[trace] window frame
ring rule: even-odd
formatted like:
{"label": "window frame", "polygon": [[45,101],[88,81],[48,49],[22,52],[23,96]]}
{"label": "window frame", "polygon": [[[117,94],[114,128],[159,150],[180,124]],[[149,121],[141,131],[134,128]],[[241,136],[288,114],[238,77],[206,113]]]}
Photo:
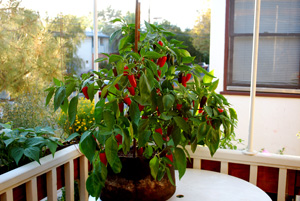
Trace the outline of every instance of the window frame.
{"label": "window frame", "polygon": [[[233,41],[235,37],[251,37],[254,35],[251,33],[234,33],[234,10],[235,0],[226,0],[226,4],[225,27],[225,41],[224,64],[224,73],[223,90],[222,94],[243,95],[248,95],[250,90],[249,84],[232,84],[232,76],[233,54],[231,51],[233,51],[233,47],[234,43]],[[300,97],[300,54],[299,56],[299,65],[298,86],[291,86],[287,85],[278,87],[268,84],[257,84],[257,94],[264,96],[272,96],[279,97],[278,96],[296,97]],[[259,36],[260,38],[265,37],[300,37],[300,33],[260,33]]]}

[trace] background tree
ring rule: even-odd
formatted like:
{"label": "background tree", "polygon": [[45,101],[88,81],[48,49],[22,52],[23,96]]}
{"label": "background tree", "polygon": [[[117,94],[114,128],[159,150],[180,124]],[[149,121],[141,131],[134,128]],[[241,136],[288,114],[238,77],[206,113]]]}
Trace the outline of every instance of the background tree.
{"label": "background tree", "polygon": [[36,89],[36,86],[41,87],[46,83],[51,81],[53,76],[61,77],[60,60],[60,50],[58,42],[47,29],[44,28],[39,16],[36,12],[19,7],[19,1],[10,0],[5,7],[0,10],[0,61],[0,91],[6,90],[15,96],[19,93],[29,92]]}
{"label": "background tree", "polygon": [[179,26],[173,25],[168,21],[164,19],[160,25],[165,29],[177,35],[173,36],[169,36],[165,37],[169,40],[174,39],[181,41],[183,41],[183,46],[184,44],[187,48],[186,49],[192,54],[190,55],[196,56],[195,60],[193,60],[197,63],[201,61],[201,57],[202,55],[200,51],[195,49],[195,48],[192,41],[193,41],[193,39],[191,31],[188,29],[187,29],[183,32]]}
{"label": "background tree", "polygon": [[77,55],[77,51],[80,44],[85,38],[85,30],[87,26],[87,20],[83,17],[78,17],[71,15],[67,15],[63,16],[59,16],[55,18],[48,23],[47,28],[53,35],[59,43],[60,47],[62,50],[62,56],[64,60],[62,63],[65,63],[67,73],[76,73],[76,71],[84,66],[84,61]]}
{"label": "background tree", "polygon": [[192,36],[193,34],[192,42],[195,49],[201,52],[201,60],[207,63],[209,63],[209,59],[210,41],[210,25],[211,13],[211,9],[208,9],[207,11],[200,15],[197,19],[196,23],[194,27],[191,31]]}
{"label": "background tree", "polygon": [[20,0],[9,0],[0,10],[0,91],[4,90],[10,93],[12,97],[16,97],[21,94],[42,91],[44,87],[52,81],[52,77],[58,77],[62,78],[67,69],[74,69],[80,61],[75,53],[80,42],[84,37],[84,32],[85,26],[81,25],[81,20],[73,16],[67,16],[63,17],[63,23],[60,23],[58,18],[43,21],[37,12],[19,7]]}

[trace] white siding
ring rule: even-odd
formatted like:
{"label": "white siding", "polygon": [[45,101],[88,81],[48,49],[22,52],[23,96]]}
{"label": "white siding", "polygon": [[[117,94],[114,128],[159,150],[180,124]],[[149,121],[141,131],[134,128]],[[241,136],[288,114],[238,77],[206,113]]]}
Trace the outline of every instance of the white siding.
{"label": "white siding", "polygon": [[[273,153],[277,153],[279,149],[285,147],[285,154],[300,155],[300,139],[297,139],[296,135],[298,131],[300,131],[300,98],[282,98],[256,97],[254,129],[254,149],[259,151],[264,148]],[[225,22],[226,0],[211,0],[211,28],[210,61],[210,68],[215,70],[215,75],[220,79],[219,86],[217,89],[218,92],[223,91],[224,60],[225,40]],[[247,146],[248,131],[249,123],[249,104],[250,96],[232,96],[227,95],[226,97],[236,110],[239,118],[238,126],[236,132],[237,137],[245,140],[244,145]]]}

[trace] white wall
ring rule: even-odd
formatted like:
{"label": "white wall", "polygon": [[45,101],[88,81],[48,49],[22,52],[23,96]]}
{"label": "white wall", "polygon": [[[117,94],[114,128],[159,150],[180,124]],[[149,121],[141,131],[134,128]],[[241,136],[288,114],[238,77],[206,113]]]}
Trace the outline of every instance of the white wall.
{"label": "white wall", "polygon": [[[79,57],[83,59],[85,68],[81,69],[80,68],[80,72],[86,72],[91,69],[92,69],[92,41],[91,37],[86,37],[82,42],[79,48],[78,49],[77,53]],[[88,61],[88,64],[85,62]]]}
{"label": "white wall", "polygon": [[[255,104],[255,111],[253,148],[258,151],[264,148],[273,153],[277,153],[279,149],[285,148],[284,154],[300,155],[300,141],[296,136],[297,132],[300,131],[300,98],[281,98],[261,97],[257,97]],[[210,69],[215,69],[215,75],[220,79],[219,86],[217,90],[218,92],[223,91],[224,60],[225,28],[225,16],[226,0],[211,0],[211,7],[212,9],[211,18]],[[238,126],[236,130],[236,134],[237,138],[245,139],[245,148],[249,142],[247,142],[249,126],[249,103],[250,97],[246,96],[226,95],[226,97],[236,110],[239,118]]]}

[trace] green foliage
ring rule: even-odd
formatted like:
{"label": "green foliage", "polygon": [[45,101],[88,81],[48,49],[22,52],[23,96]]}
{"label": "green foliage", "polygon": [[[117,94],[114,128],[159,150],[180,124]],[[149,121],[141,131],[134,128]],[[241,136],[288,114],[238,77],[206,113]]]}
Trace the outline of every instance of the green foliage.
{"label": "green foliage", "polygon": [[[98,72],[93,72],[97,77],[86,73],[82,78],[74,77],[68,77],[65,82],[59,82],[48,89],[50,94],[53,87],[55,94],[61,91],[61,87],[68,88],[69,85],[76,86],[72,89],[78,97],[84,87],[88,87],[86,97],[92,102],[92,96],[101,91],[101,97],[95,108],[93,125],[82,135],[80,143],[80,149],[93,164],[93,170],[87,181],[87,189],[90,194],[97,197],[105,183],[107,171],[106,162],[101,156],[105,153],[108,164],[116,174],[123,168],[117,153],[122,152],[126,155],[130,151],[136,153],[137,147],[144,149],[143,156],[151,160],[149,164],[153,178],[160,180],[166,174],[170,177],[169,167],[173,165],[178,169],[180,178],[184,175],[186,169],[188,153],[184,147],[190,143],[194,152],[199,144],[208,147],[212,156],[217,150],[223,140],[233,135],[237,119],[236,113],[223,95],[215,93],[218,83],[214,76],[213,71],[208,73],[198,65],[194,64],[194,59],[187,50],[183,49],[180,41],[168,41],[164,35],[174,35],[161,27],[144,22],[147,30],[141,33],[141,40],[138,45],[138,51],[133,53],[135,27],[122,19],[117,19],[115,21],[122,22],[123,26],[120,33],[124,35],[119,44],[119,55],[108,55],[108,61],[114,67],[110,70],[102,69]],[[64,104],[59,101],[63,99],[68,102],[68,95],[63,94],[60,98],[54,98],[54,103],[64,109]],[[69,108],[68,115],[73,115],[74,111]],[[187,61],[192,62],[190,66],[185,65]],[[203,72],[205,77],[200,77]]]}
{"label": "green foliage", "polygon": [[46,148],[50,148],[49,149],[53,156],[59,144],[60,146],[59,138],[54,137],[55,135],[54,130],[50,127],[23,128],[22,127],[14,129],[12,129],[10,124],[0,124],[0,166],[7,166],[8,169],[11,169],[29,162],[34,160],[40,163],[39,158],[45,155]]}
{"label": "green foliage", "polygon": [[196,50],[200,51],[203,56],[204,59],[202,61],[209,63],[210,40],[210,27],[211,11],[209,8],[208,10],[199,16],[194,27],[191,31],[191,32],[193,36],[192,43]]}
{"label": "green foliage", "polygon": [[20,94],[25,93],[32,93],[37,89],[41,90],[51,82],[53,77],[62,77],[66,70],[73,73],[75,69],[80,68],[80,63],[82,63],[75,53],[80,42],[84,37],[85,26],[83,20],[72,16],[64,16],[59,18],[42,20],[37,12],[19,7],[19,0],[9,0],[0,10],[0,62],[0,91],[6,90],[11,96],[16,97]]}
{"label": "green foliage", "polygon": [[[3,112],[3,116],[0,120],[0,123],[12,122],[13,128],[23,127],[26,128],[31,128],[39,126],[49,126],[54,127],[56,123],[57,114],[53,112],[52,108],[48,107],[45,107],[44,98],[44,92],[35,92],[37,93],[25,94],[21,95],[13,101],[8,101],[0,103],[0,107],[2,108]],[[49,104],[52,106],[52,103]]]}

